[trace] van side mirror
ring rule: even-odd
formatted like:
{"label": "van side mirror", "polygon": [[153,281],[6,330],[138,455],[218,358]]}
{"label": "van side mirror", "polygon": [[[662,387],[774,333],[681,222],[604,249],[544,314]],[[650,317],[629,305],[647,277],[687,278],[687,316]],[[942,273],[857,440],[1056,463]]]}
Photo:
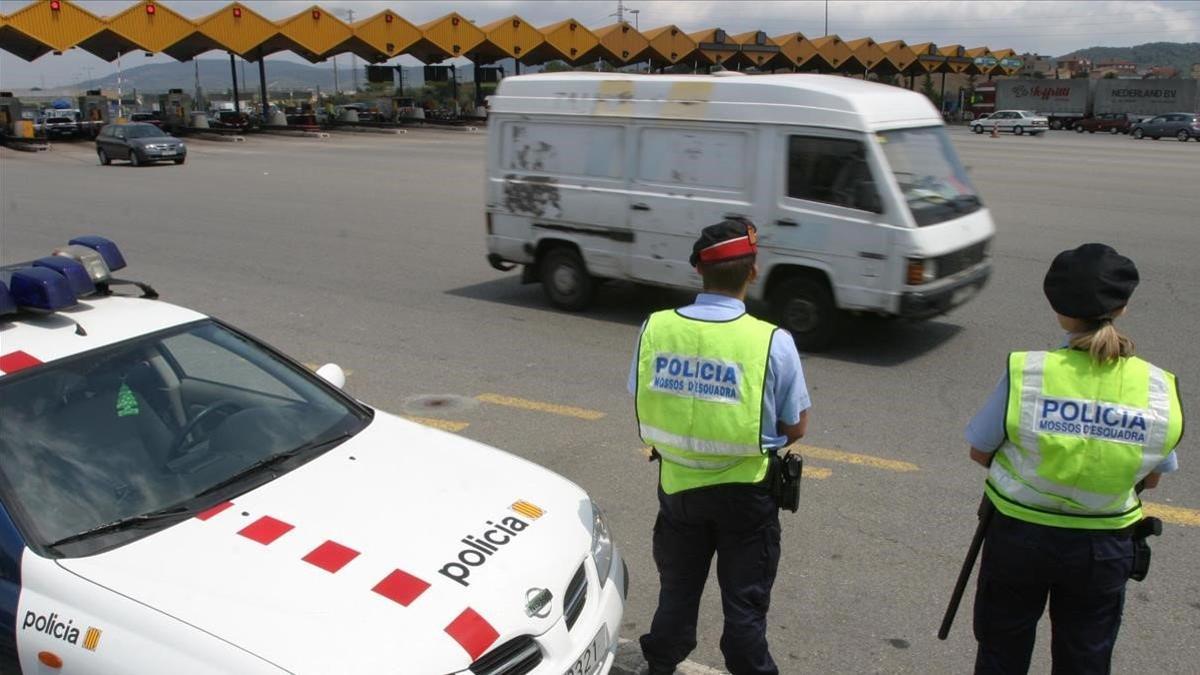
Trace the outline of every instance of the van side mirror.
{"label": "van side mirror", "polygon": [[315,374],[339,389],[344,388],[346,378],[345,373],[341,367],[333,363],[327,363],[316,370]]}

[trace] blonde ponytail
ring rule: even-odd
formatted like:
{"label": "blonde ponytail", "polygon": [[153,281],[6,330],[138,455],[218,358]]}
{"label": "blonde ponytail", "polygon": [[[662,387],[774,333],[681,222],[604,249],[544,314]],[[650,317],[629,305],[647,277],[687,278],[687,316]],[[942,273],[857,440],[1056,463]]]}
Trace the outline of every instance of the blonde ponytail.
{"label": "blonde ponytail", "polygon": [[1135,344],[1132,339],[1118,331],[1113,325],[1111,318],[1104,318],[1093,328],[1086,332],[1074,335],[1070,340],[1069,344],[1071,348],[1088,351],[1094,361],[1098,363],[1106,363],[1118,358],[1133,356],[1135,352]]}

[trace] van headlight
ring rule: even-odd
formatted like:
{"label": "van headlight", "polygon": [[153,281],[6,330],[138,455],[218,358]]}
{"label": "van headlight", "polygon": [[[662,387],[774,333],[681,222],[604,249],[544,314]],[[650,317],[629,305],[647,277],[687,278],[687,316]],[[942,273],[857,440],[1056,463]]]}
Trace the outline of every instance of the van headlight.
{"label": "van headlight", "polygon": [[937,279],[937,268],[936,261],[931,259],[925,259],[909,258],[907,262],[906,279],[908,285],[919,285],[933,281]]}
{"label": "van headlight", "polygon": [[605,584],[609,576],[613,560],[613,543],[610,530],[602,511],[596,503],[592,500],[593,522],[591,553],[597,572],[601,587]]}

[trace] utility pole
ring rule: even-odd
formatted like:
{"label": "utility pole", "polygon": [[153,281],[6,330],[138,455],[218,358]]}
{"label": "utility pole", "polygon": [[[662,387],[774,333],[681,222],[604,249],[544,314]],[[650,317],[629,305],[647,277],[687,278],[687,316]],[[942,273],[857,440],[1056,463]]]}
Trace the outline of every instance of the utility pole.
{"label": "utility pole", "polygon": [[336,54],[333,58],[333,65],[334,87],[334,94],[336,95],[340,93],[340,90],[338,82],[338,74],[337,57]]}
{"label": "utility pole", "polygon": [[828,20],[829,0],[825,0],[824,7],[824,36],[828,36]]}
{"label": "utility pole", "polygon": [[193,59],[194,65],[194,89],[193,110],[197,110],[202,109],[201,104],[201,91],[198,59]]}
{"label": "utility pole", "polygon": [[[351,51],[353,89],[356,94],[359,90],[358,69],[357,59],[355,54]],[[347,18],[347,22],[353,25],[355,13],[355,9],[341,9],[333,11],[337,14],[341,15],[344,14]],[[335,60],[335,70],[336,68],[336,58]]]}
{"label": "utility pole", "polygon": [[634,16],[635,30],[639,30],[638,25],[638,16],[641,10],[637,9],[632,9],[628,12]]}

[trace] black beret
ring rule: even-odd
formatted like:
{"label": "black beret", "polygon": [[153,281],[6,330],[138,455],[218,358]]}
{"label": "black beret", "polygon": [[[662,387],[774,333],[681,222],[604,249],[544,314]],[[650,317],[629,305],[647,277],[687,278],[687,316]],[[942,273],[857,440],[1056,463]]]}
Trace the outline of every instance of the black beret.
{"label": "black beret", "polygon": [[690,264],[695,267],[702,263],[711,263],[755,256],[757,251],[757,235],[755,226],[746,218],[729,218],[717,224],[705,227],[694,244]]}
{"label": "black beret", "polygon": [[1134,262],[1103,243],[1087,243],[1075,249],[1062,252],[1055,257],[1044,279],[1044,292],[1054,310],[1064,316],[1081,319],[1092,319],[1104,317],[1125,306],[1139,282],[1139,274]]}

